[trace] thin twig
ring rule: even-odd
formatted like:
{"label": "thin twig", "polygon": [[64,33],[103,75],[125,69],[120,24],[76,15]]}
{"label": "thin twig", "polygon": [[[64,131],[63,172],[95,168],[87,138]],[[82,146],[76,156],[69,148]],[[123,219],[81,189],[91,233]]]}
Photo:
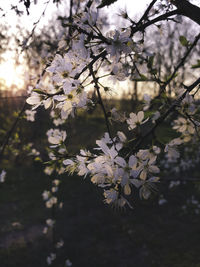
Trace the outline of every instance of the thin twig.
{"label": "thin twig", "polygon": [[141,25],[137,26],[131,26],[131,32],[130,37],[132,37],[136,32],[143,31],[149,26],[155,23],[160,21],[167,20],[172,16],[177,15],[179,14],[179,10],[177,9],[172,11],[171,11],[161,15]]}
{"label": "thin twig", "polygon": [[193,90],[194,88],[200,84],[200,78],[198,78],[194,83],[189,86],[185,86],[186,91],[176,100],[174,101],[170,107],[161,117],[156,120],[155,124],[146,134],[141,137],[135,145],[126,156],[125,158],[127,158],[133,153],[135,153],[140,146],[149,135],[153,133],[158,126],[163,122],[164,122],[167,117],[174,111],[178,104],[178,107],[184,98],[185,98],[186,94]]}
{"label": "thin twig", "polygon": [[187,58],[192,50],[196,45],[198,42],[200,38],[200,34],[198,34],[195,38],[194,42],[192,43],[187,51],[177,66],[175,67],[173,72],[169,79],[165,82],[164,86],[166,87],[171,81],[175,76],[179,68],[184,65],[184,63]]}
{"label": "thin twig", "polygon": [[34,26],[30,34],[26,39],[25,44],[23,44],[22,49],[21,53],[22,51],[23,53],[23,51],[26,47],[27,44],[30,39],[30,37],[31,39],[33,35],[37,26],[41,19],[45,14],[47,8],[50,2],[50,0],[48,0],[46,3],[46,5],[42,13],[39,18],[34,24]]}
{"label": "thin twig", "polygon": [[[200,34],[199,34],[196,36],[194,41],[186,52],[182,59],[180,61],[174,69],[173,73],[172,74],[168,80],[161,85],[160,84],[159,82],[160,88],[160,90],[158,94],[155,98],[155,99],[159,99],[161,95],[165,90],[167,85],[172,81],[180,67],[183,66],[186,60],[190,54],[192,50],[197,44],[200,38]],[[151,104],[150,108],[150,110],[152,106]]]}
{"label": "thin twig", "polygon": [[11,137],[14,131],[17,124],[21,117],[27,106],[26,102],[25,102],[19,114],[16,119],[12,125],[10,129],[7,133],[5,137],[2,146],[1,144],[0,155],[0,161],[2,160],[5,149],[8,144]]}
{"label": "thin twig", "polygon": [[152,0],[152,1],[149,5],[145,12],[137,24],[138,25],[139,25],[143,22],[141,21],[144,21],[148,19],[148,15],[153,6],[156,2],[158,0]]}
{"label": "thin twig", "polygon": [[75,79],[78,79],[81,75],[81,74],[87,70],[87,69],[91,69],[91,68],[98,59],[102,58],[104,59],[106,57],[107,53],[107,51],[105,50],[93,58],[93,60],[84,67],[81,72],[76,75],[75,74]]}
{"label": "thin twig", "polygon": [[106,124],[107,130],[112,141],[112,142],[114,146],[114,140],[113,140],[111,132],[108,118],[106,110],[101,96],[100,89],[98,84],[98,80],[94,73],[93,68],[94,67],[90,66],[90,72],[93,78],[93,80],[95,84],[95,88],[96,88],[99,100],[99,103],[103,111]]}

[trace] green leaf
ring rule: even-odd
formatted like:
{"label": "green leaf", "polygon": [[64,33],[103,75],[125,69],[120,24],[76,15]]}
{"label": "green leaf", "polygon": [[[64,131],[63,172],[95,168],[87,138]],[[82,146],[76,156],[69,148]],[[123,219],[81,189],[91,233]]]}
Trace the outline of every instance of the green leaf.
{"label": "green leaf", "polygon": [[[172,74],[171,74],[167,76],[165,76],[165,81],[168,81],[170,78],[171,80]],[[173,77],[174,80],[178,75],[179,73],[178,72],[176,73],[175,74]]]}
{"label": "green leaf", "polygon": [[185,38],[187,37],[181,35],[179,38],[179,40],[182,46],[188,46],[189,45],[189,41]]}
{"label": "green leaf", "polygon": [[145,119],[149,117],[152,117],[155,113],[155,112],[153,109],[152,111],[148,110],[144,112],[144,117]]}
{"label": "green leaf", "polygon": [[38,93],[39,94],[45,95],[47,94],[43,91],[39,89],[34,89],[33,91]]}
{"label": "green leaf", "polygon": [[106,6],[108,6],[117,1],[118,0],[102,0],[101,4],[96,8],[102,8]]}
{"label": "green leaf", "polygon": [[153,68],[150,72],[150,73],[155,75],[155,73],[156,75],[158,71],[157,70],[157,69]]}
{"label": "green leaf", "polygon": [[191,68],[195,69],[196,68],[200,68],[200,60],[197,60],[197,62],[194,66],[193,64]]}
{"label": "green leaf", "polygon": [[42,161],[40,157],[37,157],[33,160],[37,161],[42,162]]}
{"label": "green leaf", "polygon": [[158,126],[155,131],[155,135],[157,139],[160,143],[165,145],[169,143],[172,140],[176,138],[180,137],[180,135],[182,134],[178,133],[168,125],[167,124],[163,124],[163,125]]}
{"label": "green leaf", "polygon": [[160,97],[165,100],[168,98],[166,93],[165,92],[161,93],[161,96]]}
{"label": "green leaf", "polygon": [[148,60],[147,67],[150,69],[152,69],[154,60],[154,56],[150,56]]}
{"label": "green leaf", "polygon": [[141,74],[140,73],[141,80],[144,81],[148,80],[148,79],[145,75]]}

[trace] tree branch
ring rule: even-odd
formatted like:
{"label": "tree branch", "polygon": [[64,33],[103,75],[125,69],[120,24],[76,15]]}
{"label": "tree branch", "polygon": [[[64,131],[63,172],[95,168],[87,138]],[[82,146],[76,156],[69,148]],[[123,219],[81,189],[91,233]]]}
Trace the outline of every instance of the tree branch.
{"label": "tree branch", "polygon": [[137,24],[139,25],[143,20],[147,20],[148,15],[151,9],[156,2],[158,0],[152,0],[152,1],[149,5],[145,12]]}
{"label": "tree branch", "polygon": [[106,110],[101,96],[100,89],[98,84],[98,80],[93,70],[93,66],[90,66],[90,72],[92,76],[93,80],[95,84],[95,88],[96,88],[99,100],[99,103],[102,108],[104,115],[105,120],[108,133],[109,133],[109,137],[111,138],[113,144],[114,144],[114,140],[113,140],[111,132],[108,118]]}
{"label": "tree branch", "polygon": [[200,25],[200,8],[197,6],[192,4],[188,1],[184,0],[171,0],[171,3],[176,6],[180,14],[189,18],[195,22]]}
{"label": "tree branch", "polygon": [[156,120],[155,124],[146,134],[142,136],[131,150],[126,156],[125,158],[129,157],[132,153],[135,153],[140,146],[147,137],[154,132],[157,127],[163,122],[165,121],[165,120],[169,115],[169,114],[173,112],[177,106],[179,106],[182,101],[185,97],[187,93],[191,92],[194,88],[200,84],[200,78],[198,78],[194,83],[189,86],[184,86],[186,90],[178,99],[174,101],[170,107],[161,117]]}
{"label": "tree branch", "polygon": [[19,114],[16,119],[12,125],[10,129],[7,133],[5,137],[2,146],[1,144],[0,153],[0,161],[2,160],[5,149],[8,144],[11,137],[19,120],[21,119],[21,117],[25,110],[27,106],[26,102],[25,102]]}
{"label": "tree branch", "polygon": [[169,17],[180,14],[179,10],[177,9],[172,11],[171,11],[161,15],[143,24],[139,26],[138,25],[136,26],[131,26],[131,32],[130,36],[131,38],[134,34],[135,33],[139,31],[144,31],[148,26],[152,25],[157,22],[169,19]]}
{"label": "tree branch", "polygon": [[[164,83],[163,89],[165,89],[168,84],[172,81],[176,74],[179,68],[183,66],[185,61],[194,47],[195,47],[198,42],[200,38],[200,34],[198,34],[195,38],[194,42],[190,45],[189,49],[188,49],[183,57],[177,66],[175,67],[173,72],[169,79]],[[163,90],[160,91],[163,92]]]}

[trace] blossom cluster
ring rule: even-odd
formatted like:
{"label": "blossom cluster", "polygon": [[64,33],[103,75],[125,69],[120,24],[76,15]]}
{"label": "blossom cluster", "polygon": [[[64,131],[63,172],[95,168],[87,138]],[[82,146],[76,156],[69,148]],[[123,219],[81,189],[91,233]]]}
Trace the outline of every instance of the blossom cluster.
{"label": "blossom cluster", "polygon": [[[185,87],[175,94],[177,101],[167,95],[167,85],[176,77],[175,72],[168,78],[162,81],[162,70],[153,66],[154,53],[143,47],[146,26],[151,24],[151,18],[148,14],[155,1],[153,1],[140,21],[136,23],[129,18],[132,25],[119,29],[106,30],[97,10],[88,7],[96,2],[89,0],[83,12],[78,13],[69,19],[61,18],[64,26],[64,20],[69,30],[61,37],[58,48],[53,57],[46,51],[44,61],[46,65],[45,70],[38,80],[36,85],[29,90],[30,96],[25,101],[32,106],[31,110],[25,110],[25,118],[31,122],[35,121],[36,109],[42,106],[46,109],[50,109],[49,113],[55,127],[49,129],[46,134],[49,143],[47,151],[49,159],[44,170],[45,174],[52,176],[56,173],[56,178],[52,179],[51,188],[41,193],[47,209],[62,208],[63,203],[59,202],[58,191],[61,181],[57,175],[65,173],[78,175],[90,180],[94,184],[102,189],[105,203],[111,205],[120,207],[133,206],[132,195],[138,191],[140,197],[146,200],[157,191],[157,185],[163,175],[172,175],[172,179],[176,174],[189,170],[199,164],[200,154],[199,109],[194,99],[195,94],[189,94],[189,87]],[[91,111],[96,108],[100,107],[105,121],[106,132],[98,137],[97,143],[89,148],[84,146],[77,154],[68,150],[68,136],[73,136],[72,129],[66,127],[66,121],[76,117],[84,111]],[[153,99],[151,95],[143,94],[143,96],[128,114],[119,111],[114,107],[104,105],[104,94],[117,93],[116,81],[148,81],[148,78],[159,86],[160,92],[157,99]],[[64,246],[64,240],[57,239],[53,250],[46,259],[48,265],[55,264],[57,256],[57,250]],[[56,219],[53,211],[51,216],[46,219],[46,225],[43,231],[44,234],[53,233],[56,223]],[[40,153],[29,144],[24,147],[30,156],[34,156],[40,160]],[[195,206],[195,212],[199,214],[200,204],[193,196],[186,204]],[[6,173],[3,169],[0,175],[0,184],[5,181]],[[168,202],[161,194],[158,204],[163,205]],[[169,188],[180,185],[179,181],[169,183]],[[160,125],[166,122],[164,133],[159,129]],[[65,262],[65,266],[73,266],[68,258]],[[127,19],[129,15],[124,12],[123,17]],[[174,116],[169,116],[175,109]],[[117,130],[112,130],[117,123]],[[75,10],[72,5],[71,12]],[[78,7],[82,6],[81,0]],[[138,31],[138,35],[133,35]],[[178,72],[178,67],[174,69]]]}
{"label": "blossom cluster", "polygon": [[79,155],[77,155],[75,160],[69,159],[64,160],[63,163],[66,167],[66,170],[73,173],[75,170],[80,175],[85,177],[89,175],[93,183],[104,189],[105,202],[108,204],[114,204],[122,207],[126,204],[129,204],[126,196],[130,195],[133,187],[140,188],[140,195],[146,199],[150,196],[152,184],[159,181],[159,177],[155,176],[160,171],[156,164],[157,156],[160,152],[160,150],[157,146],[153,146],[152,149],[141,149],[135,154],[131,155],[126,159],[120,155],[123,149],[124,144],[127,140],[126,136],[122,132],[118,132],[117,137],[112,140],[107,132],[101,139],[96,141],[97,147],[94,149],[99,153],[92,153],[89,151],[81,150]]}
{"label": "blossom cluster", "polygon": [[[101,96],[102,88],[105,93],[111,89],[99,82],[102,77],[106,76],[112,81],[127,79],[141,74],[137,64],[136,60],[148,61],[150,55],[146,52],[142,53],[131,34],[130,27],[122,31],[112,30],[105,33],[97,11],[87,9],[82,13],[74,16],[70,41],[61,41],[63,50],[57,53],[46,69],[51,84],[47,86],[40,81],[36,86],[27,100],[33,110],[42,105],[46,109],[51,108],[51,116],[55,125],[58,129],[51,129],[47,131],[47,135],[51,150],[49,156],[52,165],[45,167],[45,173],[49,175],[55,170],[60,174],[65,171],[85,177],[90,177],[91,181],[103,189],[106,203],[120,206],[129,205],[128,197],[135,188],[139,189],[140,196],[147,199],[155,189],[155,185],[159,180],[160,167],[157,158],[164,158],[165,166],[178,161],[180,154],[179,149],[185,142],[189,142],[198,136],[198,123],[194,118],[196,110],[193,97],[187,92],[179,110],[179,116],[172,121],[172,130],[178,134],[176,138],[169,138],[168,142],[162,143],[158,137],[153,143],[142,147],[137,147],[137,140],[142,143],[143,136],[142,130],[147,124],[156,129],[159,120],[162,120],[161,114],[164,109],[161,103],[159,109],[153,109],[152,97],[144,93],[143,108],[135,113],[131,111],[129,115],[121,114],[114,108],[110,111],[110,119],[126,126],[131,140],[128,139],[123,131],[118,131],[115,137],[111,136],[109,121]],[[63,129],[66,121],[70,116],[75,117],[80,109],[86,110],[99,103],[103,111],[108,132],[100,139],[95,142],[97,146],[92,150],[81,149],[80,154],[69,156],[65,142],[68,133]],[[44,192],[47,207],[51,207],[56,203],[56,199],[48,192]],[[58,170],[55,163],[59,161],[63,161]],[[93,90],[93,97],[89,96],[89,90]],[[180,95],[184,94],[183,90]]]}

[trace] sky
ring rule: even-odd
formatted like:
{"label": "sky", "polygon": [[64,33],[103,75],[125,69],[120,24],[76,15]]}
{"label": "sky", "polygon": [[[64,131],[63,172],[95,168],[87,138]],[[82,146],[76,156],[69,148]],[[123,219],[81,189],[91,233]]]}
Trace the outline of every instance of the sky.
{"label": "sky", "polygon": [[[57,8],[55,4],[54,5],[53,0],[50,0],[49,4],[48,5],[47,4],[48,0],[38,0],[36,5],[35,6],[33,2],[31,5],[30,12],[30,16],[27,16],[23,3],[19,4],[19,0],[0,0],[0,7],[5,11],[6,15],[6,20],[12,22],[13,24],[17,21],[17,17],[13,15],[15,13],[14,12],[10,10],[11,3],[12,5],[16,5],[18,6],[20,10],[24,11],[24,15],[21,18],[24,24],[27,28],[31,27],[38,19],[44,10],[46,6],[47,5],[47,8],[45,14],[45,18],[44,16],[40,23],[42,24],[50,18]],[[104,10],[108,10],[112,12],[112,13],[116,12],[120,9],[127,9],[131,16],[132,15],[142,11],[150,1],[151,0],[142,0],[138,1],[130,0],[119,0],[109,7],[105,7]],[[63,5],[58,5],[58,9],[63,9]],[[69,2],[69,0],[62,0],[64,4]]]}
{"label": "sky", "polygon": [[[0,6],[3,10],[3,12],[0,12],[1,23],[7,24],[12,26],[12,31],[15,32],[17,23],[24,26],[24,28],[30,31],[30,33],[33,28],[35,23],[40,20],[37,26],[36,30],[45,25],[50,20],[57,9],[56,5],[53,2],[53,0],[50,0],[47,6],[47,0],[38,0],[36,6],[33,2],[37,0],[32,0],[30,11],[30,15],[28,16],[23,3],[19,4],[19,0],[0,0]],[[109,16],[112,27],[115,27],[116,23],[116,19],[119,23],[120,20],[118,15],[116,15],[120,13],[120,10],[126,10],[130,17],[140,16],[147,6],[152,0],[119,0],[108,7],[106,7],[103,9]],[[17,84],[19,88],[23,86],[22,78],[20,76],[24,76],[22,66],[15,67],[12,57],[13,53],[9,52],[5,56],[5,62],[0,64],[0,78],[2,78],[6,81],[6,85],[9,86],[12,84]],[[24,14],[20,18],[16,16],[13,10],[11,10],[11,5],[18,5],[19,9],[24,11]],[[59,4],[58,9],[62,10],[62,12],[67,8]],[[192,0],[193,3],[200,4],[200,0]],[[66,3],[69,3],[69,0],[62,0]],[[45,15],[43,16],[41,15],[45,9]],[[1,16],[5,13],[5,17]]]}
{"label": "sky", "polygon": [[[11,25],[12,32],[16,32],[16,25],[19,23],[24,26],[24,28],[30,31],[30,33],[33,28],[35,23],[40,20],[37,26],[36,30],[46,24],[51,18],[57,9],[56,5],[53,2],[53,0],[50,0],[49,4],[47,4],[47,0],[38,0],[36,5],[32,2],[30,10],[30,14],[28,16],[23,3],[19,4],[19,0],[0,0],[0,7],[4,10],[0,12],[1,21],[5,24]],[[21,76],[23,76],[23,70],[22,66],[15,66],[14,61],[12,58],[12,52],[7,52],[5,55],[5,62],[0,64],[0,78],[3,78],[5,81],[7,86],[12,86],[10,85],[15,84],[19,87],[23,86],[23,80]],[[133,0],[118,0],[116,3],[112,4],[109,8],[105,6],[104,10],[109,14],[111,26],[115,27],[115,19],[119,20],[119,16],[116,14],[119,14],[120,10],[127,10],[132,17],[137,13],[141,13],[149,2],[149,0],[144,0],[136,1],[133,7]],[[17,5],[19,9],[25,13],[21,16],[16,16],[14,11],[11,9],[11,5]],[[59,5],[57,10],[64,10],[63,6]],[[41,15],[45,9],[45,15],[43,16]],[[2,17],[3,13],[6,15]],[[69,0],[63,2],[69,2]]]}

